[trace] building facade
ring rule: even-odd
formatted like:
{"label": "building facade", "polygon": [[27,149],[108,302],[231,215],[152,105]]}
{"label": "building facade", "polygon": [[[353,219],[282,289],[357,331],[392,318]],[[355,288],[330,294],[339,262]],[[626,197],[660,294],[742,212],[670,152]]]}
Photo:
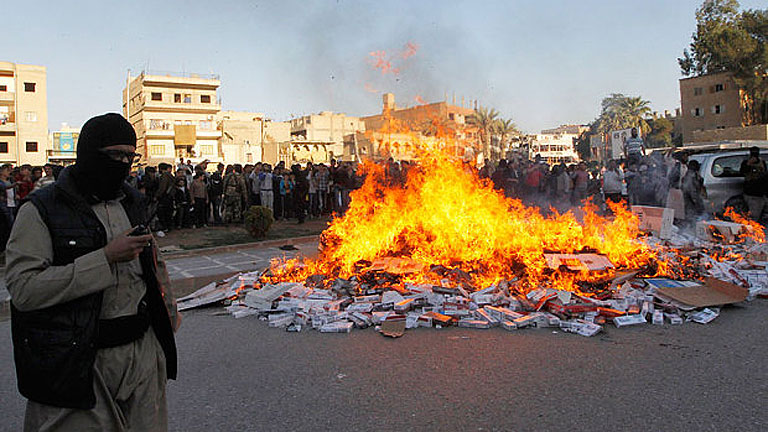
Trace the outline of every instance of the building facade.
{"label": "building facade", "polygon": [[698,76],[679,80],[682,112],[682,138],[684,143],[695,143],[694,132],[731,128],[743,126],[742,120],[744,112],[742,104],[741,92],[730,73],[724,72]]}
{"label": "building facade", "polygon": [[51,147],[47,152],[47,156],[48,162],[65,166],[74,163],[76,159],[76,147],[80,132],[80,128],[74,128],[63,122],[61,126],[58,130],[50,131],[48,139]]}
{"label": "building facade", "polygon": [[340,113],[325,111],[320,113],[306,116],[290,120],[291,128],[291,141],[296,143],[298,147],[293,152],[299,155],[299,159],[312,158],[318,158],[321,154],[325,154],[324,159],[345,159],[344,143],[345,137],[358,132],[364,132],[366,128],[365,122],[359,118]]}
{"label": "building facade", "polygon": [[27,164],[38,166],[47,163],[47,153],[49,149],[48,134],[47,92],[47,72],[44,66],[18,64],[7,62],[0,62],[0,162],[18,165]]}
{"label": "building facade", "polygon": [[580,160],[575,148],[575,143],[580,135],[571,133],[542,133],[536,135],[529,145],[529,158],[533,159],[537,156],[548,163],[573,163]]}
{"label": "building facade", "polygon": [[124,115],[135,128],[137,135],[137,152],[142,155],[141,162],[151,165],[156,165],[161,162],[173,163],[181,157],[197,162],[207,159],[212,162],[219,162],[225,159],[220,143],[223,132],[217,128],[217,119],[222,108],[217,96],[220,80],[217,75],[148,72],[144,71],[134,78],[129,73],[123,93],[123,107]]}

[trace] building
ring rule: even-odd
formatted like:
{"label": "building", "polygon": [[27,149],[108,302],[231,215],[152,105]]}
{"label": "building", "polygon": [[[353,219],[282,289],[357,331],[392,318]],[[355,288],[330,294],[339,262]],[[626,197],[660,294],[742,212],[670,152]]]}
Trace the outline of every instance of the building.
{"label": "building", "polygon": [[693,134],[700,132],[743,127],[742,123],[744,112],[741,92],[735,82],[731,73],[723,72],[694,77],[686,78],[679,80],[682,112],[682,138],[684,143],[696,142],[706,138],[706,134],[701,134],[697,139]]}
{"label": "building", "polygon": [[178,73],[166,73],[143,71],[133,78],[129,72],[123,94],[123,107],[124,115],[135,128],[137,135],[137,152],[142,155],[141,162],[151,165],[156,165],[161,162],[174,163],[180,157],[197,162],[207,159],[212,162],[224,161],[224,155],[220,145],[222,131],[217,128],[217,119],[222,108],[216,93],[221,81],[217,75]]}
{"label": "building", "polygon": [[291,151],[297,154],[298,160],[319,158],[323,154],[322,158],[328,160],[332,159],[353,160],[352,156],[349,152],[345,153],[344,148],[344,141],[346,136],[366,131],[366,123],[359,118],[340,113],[333,113],[326,110],[317,114],[313,114],[290,120],[291,128],[291,141],[298,147]]}
{"label": "building", "polygon": [[80,129],[71,127],[67,123],[63,123],[59,130],[50,132],[49,137],[50,148],[47,152],[47,156],[48,162],[61,165],[68,165],[74,163],[76,159],[76,145],[79,137]]}
{"label": "building", "polygon": [[575,148],[575,144],[581,134],[557,132],[559,133],[544,133],[548,131],[560,131],[559,127],[557,129],[543,130],[541,134],[537,134],[533,140],[529,143],[529,158],[533,159],[537,156],[548,163],[573,163],[580,160]]}
{"label": "building", "polygon": [[7,62],[0,62],[0,162],[19,165],[28,164],[35,166],[43,165],[47,162],[48,140],[47,85],[47,74],[44,66],[18,64]]}
{"label": "building", "polygon": [[474,150],[480,149],[479,136],[477,127],[468,124],[466,119],[474,113],[473,109],[450,104],[445,101],[400,108],[396,105],[393,93],[385,93],[383,97],[382,113],[361,118],[365,124],[365,133],[358,133],[350,137],[347,149],[355,149],[358,158],[370,158],[378,160],[390,157],[397,159],[410,159],[418,157],[415,140],[426,142],[431,146],[438,145],[436,138],[446,141],[442,145],[452,147],[448,150],[460,157],[464,157],[468,152],[474,154]]}
{"label": "building", "polygon": [[218,128],[222,133],[220,145],[223,160],[227,163],[253,163],[262,161],[264,130],[265,119],[263,114],[251,112],[222,111],[218,116]]}
{"label": "building", "polygon": [[579,136],[584,132],[589,131],[590,127],[587,125],[581,125],[569,124],[567,125],[560,125],[559,127],[552,129],[542,130],[540,134],[552,135],[565,134],[569,134]]}

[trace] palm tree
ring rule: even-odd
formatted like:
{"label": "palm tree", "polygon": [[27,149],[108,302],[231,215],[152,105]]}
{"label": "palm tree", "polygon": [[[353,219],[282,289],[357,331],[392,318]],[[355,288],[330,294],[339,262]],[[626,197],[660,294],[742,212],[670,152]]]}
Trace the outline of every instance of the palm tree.
{"label": "palm tree", "polygon": [[498,118],[495,122],[493,126],[493,132],[500,137],[499,143],[503,150],[508,137],[519,134],[518,130],[512,119],[504,119]]}
{"label": "palm tree", "polygon": [[481,106],[468,118],[468,122],[473,125],[478,126],[483,146],[483,154],[487,160],[490,156],[491,138],[492,128],[499,115],[498,111],[492,108],[486,108]]}
{"label": "palm tree", "polygon": [[629,97],[625,99],[622,107],[623,115],[628,127],[638,128],[644,135],[652,130],[646,119],[651,113],[650,102],[639,97]]}

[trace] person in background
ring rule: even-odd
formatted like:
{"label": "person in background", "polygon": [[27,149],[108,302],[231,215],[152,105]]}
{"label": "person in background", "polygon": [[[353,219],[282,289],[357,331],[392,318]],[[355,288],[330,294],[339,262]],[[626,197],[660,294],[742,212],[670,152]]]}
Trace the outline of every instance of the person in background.
{"label": "person in background", "polygon": [[31,180],[33,183],[33,191],[34,189],[34,184],[36,184],[39,179],[43,177],[43,171],[42,167],[36,166],[31,169]]}
{"label": "person in background", "polygon": [[747,204],[750,218],[756,221],[760,221],[766,208],[766,194],[768,194],[768,172],[766,168],[766,163],[760,156],[760,148],[755,146],[750,148],[748,158],[741,163],[740,172],[744,177],[743,190],[744,198]]}
{"label": "person in background", "polygon": [[606,202],[618,203],[622,201],[622,183],[624,179],[624,174],[615,160],[611,160],[608,162],[608,166],[603,176],[603,191]]}
{"label": "person in background", "polygon": [[[5,192],[0,194],[0,223],[1,232],[0,233],[0,242],[2,242],[2,250],[4,250],[14,221],[14,214],[9,206],[8,190],[12,192],[14,188],[13,184],[10,180],[10,174],[11,168],[8,164],[0,166],[0,191]],[[13,200],[14,208],[15,206],[15,200]]]}
{"label": "person in background", "polygon": [[281,192],[284,188],[284,182],[281,161],[275,168],[272,174],[272,188],[274,199],[274,207],[273,211],[275,220],[278,220],[283,217],[284,205],[284,200]]}
{"label": "person in background", "polygon": [[20,167],[18,173],[16,174],[15,181],[17,196],[19,202],[23,200],[34,188],[34,182],[32,179],[31,166],[26,164]]}
{"label": "person in background", "polygon": [[294,203],[294,212],[298,220],[299,225],[304,223],[307,211],[307,199],[310,188],[309,182],[306,176],[309,168],[303,171],[299,164],[292,166],[294,181],[293,199]]}
{"label": "person in background", "polygon": [[225,166],[222,162],[217,165],[217,170],[210,176],[208,186],[209,201],[211,206],[214,224],[219,226],[222,222],[222,215],[221,213],[222,209],[223,183],[223,174]]}
{"label": "person in background", "polygon": [[174,223],[173,219],[174,207],[173,195],[174,183],[174,176],[171,174],[172,166],[166,163],[160,163],[158,167],[160,171],[160,177],[158,183],[158,187],[156,196],[158,204],[158,219],[160,223],[160,228],[169,232],[172,230]]}
{"label": "person in background", "polygon": [[686,220],[688,224],[693,225],[698,220],[705,211],[704,200],[707,196],[707,194],[703,179],[699,172],[700,168],[699,162],[695,160],[690,160],[687,166],[687,170],[682,181],[682,189],[685,208]]}
{"label": "person in background", "polygon": [[175,211],[175,228],[179,229],[183,228],[189,224],[189,218],[190,198],[189,189],[186,184],[186,179],[183,177],[175,177],[175,187],[173,190],[173,199]]}
{"label": "person in background", "polygon": [[260,180],[260,176],[263,170],[261,161],[255,164],[251,173],[249,176],[250,180],[249,187],[249,201],[251,205],[260,206],[262,205],[260,196],[261,184]]}
{"label": "person in background", "polygon": [[571,174],[571,178],[573,183],[572,202],[574,205],[578,205],[587,198],[589,182],[589,175],[587,171],[587,166],[585,162],[581,162],[576,165],[574,170]]}
{"label": "person in background", "polygon": [[239,175],[235,170],[236,167],[232,166],[228,166],[225,172],[225,176],[223,182],[224,200],[223,219],[223,223],[227,224],[239,221],[242,217],[242,207],[241,209],[243,190]]}
{"label": "person in background", "polygon": [[328,168],[322,163],[317,166],[318,170],[316,174],[318,201],[318,215],[326,214],[329,208],[329,188],[330,176]]}
{"label": "person in background", "polygon": [[55,178],[53,175],[53,168],[51,164],[45,164],[43,168],[45,175],[37,180],[34,186],[33,190],[39,189],[49,185],[55,183]]}
{"label": "person in background", "polygon": [[638,132],[637,128],[631,128],[631,137],[626,140],[624,144],[624,154],[629,164],[635,163],[639,164],[641,160],[645,154],[645,148],[643,140],[638,136]]}
{"label": "person in background", "polygon": [[205,182],[205,176],[200,173],[195,175],[191,188],[191,197],[193,201],[194,215],[194,227],[207,227],[208,194]]}
{"label": "person in background", "polygon": [[270,165],[265,163],[262,167],[262,172],[259,174],[260,194],[261,205],[268,208],[273,211],[273,217],[274,215],[274,197],[272,185],[273,181],[272,176],[272,170]]}
{"label": "person in background", "polygon": [[310,218],[315,217],[319,215],[317,200],[318,196],[317,185],[317,168],[310,163],[312,162],[308,162],[306,170],[305,169],[308,185],[308,198],[309,196],[308,214]]}

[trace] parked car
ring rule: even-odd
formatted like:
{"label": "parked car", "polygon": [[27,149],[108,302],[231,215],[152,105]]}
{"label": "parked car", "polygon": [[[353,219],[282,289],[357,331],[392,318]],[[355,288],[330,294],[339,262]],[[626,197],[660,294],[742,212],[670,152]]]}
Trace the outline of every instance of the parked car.
{"label": "parked car", "polygon": [[[708,195],[706,200],[707,210],[715,213],[723,211],[725,207],[733,207],[738,211],[746,211],[746,204],[743,198],[743,186],[744,178],[740,171],[741,163],[747,159],[749,152],[747,148],[742,150],[715,151],[690,154],[690,160],[696,160],[701,164],[700,173],[703,178]],[[768,149],[761,149],[761,158],[768,163]]]}

